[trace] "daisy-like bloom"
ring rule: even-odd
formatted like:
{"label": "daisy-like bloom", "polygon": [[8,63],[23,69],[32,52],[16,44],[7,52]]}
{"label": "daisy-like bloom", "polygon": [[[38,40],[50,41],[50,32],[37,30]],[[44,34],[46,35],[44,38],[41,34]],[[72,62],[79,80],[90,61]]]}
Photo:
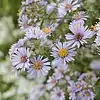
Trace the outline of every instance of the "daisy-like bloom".
{"label": "daisy-like bloom", "polygon": [[26,31],[29,27],[29,25],[32,20],[27,17],[26,15],[21,15],[23,16],[19,16],[18,22],[21,30],[22,29],[25,33]]}
{"label": "daisy-like bloom", "polygon": [[49,35],[50,37],[50,32],[51,34],[54,30],[55,32],[55,30],[58,25],[59,24],[55,23],[53,24],[45,24],[43,28],[42,29],[46,36],[48,36]]}
{"label": "daisy-like bloom", "polygon": [[9,54],[11,55],[13,53],[15,53],[13,52],[24,45],[24,44],[27,40],[26,36],[24,39],[19,39],[19,41],[17,43],[13,44],[9,50]]}
{"label": "daisy-like bloom", "polygon": [[79,5],[78,0],[64,0],[63,2],[59,3],[58,7],[59,5],[58,10],[58,15],[62,17],[65,15],[66,15],[67,12],[70,11],[68,12],[75,11],[79,6],[80,8],[80,3]]}
{"label": "daisy-like bloom", "polygon": [[88,89],[89,90],[84,90],[80,92],[76,93],[78,94],[72,93],[68,94],[70,95],[69,98],[71,100],[94,100],[95,96],[95,95],[92,90]]}
{"label": "daisy-like bloom", "polygon": [[40,56],[32,58],[30,60],[30,64],[31,64],[29,69],[28,72],[30,76],[34,77],[38,77],[47,75],[49,70],[51,69],[50,64],[50,62],[48,60],[50,59],[46,58],[43,59],[43,56],[38,55]]}
{"label": "daisy-like bloom", "polygon": [[87,26],[84,26],[84,23],[77,22],[73,21],[69,26],[70,31],[74,34],[67,33],[69,34],[66,34],[66,39],[68,40],[68,44],[71,45],[73,46],[71,47],[73,47],[77,46],[78,48],[85,43],[87,43],[86,40],[86,39],[90,39],[95,33],[87,28]]}
{"label": "daisy-like bloom", "polygon": [[28,69],[30,65],[29,60],[30,55],[29,48],[22,47],[17,49],[14,51],[15,52],[11,54],[11,58],[12,64],[17,70],[24,70]]}
{"label": "daisy-like bloom", "polygon": [[72,81],[69,81],[70,86],[71,88],[70,87],[71,91],[72,92],[76,93],[80,91],[87,85],[85,81],[80,81],[76,82]]}
{"label": "daisy-like bloom", "polygon": [[93,91],[93,87],[98,79],[97,79],[95,74],[93,73],[82,73],[84,74],[80,75],[80,77],[79,77],[77,82],[71,81],[73,80],[68,81],[70,85],[68,88],[69,90],[69,99],[74,100],[94,100],[95,95]]}
{"label": "daisy-like bloom", "polygon": [[83,90],[82,92],[83,96],[82,98],[81,96],[82,100],[94,100],[95,96],[94,92],[92,90],[88,89],[89,90]]}
{"label": "daisy-like bloom", "polygon": [[56,87],[56,89],[55,87],[51,93],[51,100],[65,100],[65,96],[63,95],[66,94],[62,91],[64,90],[62,90],[58,87]]}
{"label": "daisy-like bloom", "polygon": [[88,16],[86,15],[84,11],[83,11],[76,13],[73,17],[73,18],[75,21],[79,21],[84,22],[86,19],[87,21]]}
{"label": "daisy-like bloom", "polygon": [[25,34],[28,39],[33,39],[31,38],[35,39],[33,38],[39,39],[46,38],[47,34],[46,34],[41,30],[39,26],[35,27],[30,27],[30,29],[25,33],[27,34]]}
{"label": "daisy-like bloom", "polygon": [[53,57],[56,58],[54,60],[58,66],[59,68],[59,65],[63,66],[67,66],[67,63],[73,60],[74,60],[73,57],[74,55],[75,57],[75,51],[74,53],[75,48],[72,49],[72,48],[68,46],[67,42],[61,43],[62,42],[58,42],[52,49],[52,53],[51,51]]}
{"label": "daisy-like bloom", "polygon": [[[80,76],[78,79],[78,81],[82,81],[83,80],[88,82],[89,84],[91,81],[91,85],[89,85],[89,87],[93,87],[98,80],[98,78],[97,78],[95,73],[91,72],[87,73],[84,73],[81,75]],[[98,70],[99,70],[99,69],[98,68]],[[86,87],[86,84],[85,85]]]}

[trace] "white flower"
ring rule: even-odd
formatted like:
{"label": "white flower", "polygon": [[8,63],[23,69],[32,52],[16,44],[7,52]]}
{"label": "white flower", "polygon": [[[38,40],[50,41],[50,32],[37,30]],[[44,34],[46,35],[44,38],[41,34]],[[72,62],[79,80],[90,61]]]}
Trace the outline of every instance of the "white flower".
{"label": "white flower", "polygon": [[87,28],[87,26],[84,26],[84,23],[73,21],[69,26],[69,28],[73,34],[68,33],[67,35],[66,33],[66,39],[68,40],[68,44],[71,45],[73,46],[71,47],[73,47],[77,46],[78,48],[85,43],[87,43],[86,40],[86,39],[90,39],[95,33]]}
{"label": "white flower", "polygon": [[29,69],[28,72],[30,76],[34,77],[38,77],[47,75],[49,70],[51,69],[50,66],[50,62],[48,60],[50,59],[46,58],[43,59],[43,56],[38,55],[40,56],[32,58],[30,60],[30,64],[31,64]]}
{"label": "white flower", "polygon": [[68,88],[69,90],[69,99],[74,100],[94,100],[95,96],[94,92],[93,91],[93,87],[98,79],[96,78],[95,74],[91,73],[83,73],[83,74],[79,76],[78,81],[75,82],[71,80],[68,81],[70,85]]}
{"label": "white flower", "polygon": [[55,87],[51,93],[51,100],[65,100],[65,98],[63,90],[62,90],[58,87],[56,87],[56,89]]}
{"label": "white flower", "polygon": [[56,28],[59,24],[57,23],[53,23],[55,24],[45,24],[43,28],[42,27],[42,31],[47,35],[45,36],[50,36],[51,34],[50,33],[54,32]]}
{"label": "white flower", "polygon": [[57,65],[59,66],[60,65],[67,66],[67,63],[73,60],[74,60],[73,57],[74,55],[75,57],[75,51],[74,53],[75,48],[72,49],[72,48],[68,46],[67,42],[65,42],[63,43],[59,42],[56,44],[57,45],[52,48],[52,52],[51,52],[53,57],[56,58],[53,60],[55,60]]}
{"label": "white flower", "polygon": [[9,51],[10,56],[13,52],[14,54],[14,51],[18,48],[22,47],[27,40],[27,38],[23,38],[25,39],[19,39],[19,41],[17,43],[13,44],[9,50]]}
{"label": "white flower", "polygon": [[75,21],[79,21],[84,22],[86,19],[87,21],[88,16],[86,15],[84,11],[83,11],[76,13],[73,17],[73,18]]}
{"label": "white flower", "polygon": [[79,81],[75,82],[73,81],[69,81],[71,92],[74,93],[72,92],[76,93],[80,91],[87,85],[85,81]]}
{"label": "white flower", "polygon": [[83,96],[82,98],[81,96],[82,100],[94,100],[95,96],[95,95],[92,90],[88,89],[89,90],[83,90],[82,92]]}
{"label": "white flower", "polygon": [[27,31],[30,26],[29,25],[32,20],[27,17],[26,15],[21,15],[23,16],[19,16],[18,22],[21,30],[22,29],[25,33]]}
{"label": "white flower", "polygon": [[27,34],[25,34],[28,39],[33,39],[31,38],[35,39],[33,38],[40,39],[44,38],[48,35],[46,34],[41,30],[40,31],[40,27],[38,26],[36,27],[30,27],[30,29],[25,33]]}
{"label": "white flower", "polygon": [[67,11],[69,11],[70,12],[76,10],[79,6],[80,8],[80,4],[78,4],[78,0],[64,0],[63,2],[59,3],[58,7],[59,5],[58,10],[58,16],[64,17],[62,16],[66,15]]}
{"label": "white flower", "polygon": [[30,62],[29,64],[29,59],[30,55],[29,48],[21,47],[22,48],[17,48],[11,55],[11,59],[13,67],[14,67],[18,70],[21,70],[19,69],[24,70],[25,70],[29,68]]}

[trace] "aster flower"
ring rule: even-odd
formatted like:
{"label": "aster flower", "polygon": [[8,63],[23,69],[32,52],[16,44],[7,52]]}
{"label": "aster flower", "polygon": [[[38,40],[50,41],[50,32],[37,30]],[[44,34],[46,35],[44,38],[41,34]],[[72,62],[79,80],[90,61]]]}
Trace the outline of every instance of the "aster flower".
{"label": "aster flower", "polygon": [[[89,73],[85,73],[81,74],[79,78],[78,77],[78,81],[82,81],[83,80],[89,83],[92,83],[88,86],[92,88],[94,86],[98,79],[96,76],[96,74],[92,72],[87,72]],[[85,83],[85,85],[86,85],[86,84]]]}
{"label": "aster flower", "polygon": [[76,10],[79,6],[80,8],[80,4],[78,4],[78,0],[65,0],[61,3],[59,3],[58,7],[59,5],[58,10],[58,15],[62,17],[62,16],[66,15],[67,11],[69,11],[70,12]]}
{"label": "aster flower", "polygon": [[70,87],[71,91],[71,92],[76,93],[80,91],[87,85],[85,81],[79,81],[75,82],[73,81],[69,81],[70,86],[71,88]]}
{"label": "aster flower", "polygon": [[19,17],[18,22],[21,30],[22,29],[25,33],[26,31],[29,27],[29,25],[32,20],[27,17],[26,15],[23,15]]}
{"label": "aster flower", "polygon": [[83,73],[83,74],[79,76],[78,81],[75,82],[71,80],[69,81],[68,81],[70,85],[68,88],[69,90],[69,99],[74,100],[94,100],[95,95],[93,91],[93,87],[95,84],[97,80],[97,79],[94,73]]}
{"label": "aster flower", "polygon": [[31,38],[35,39],[33,38],[40,39],[44,38],[48,35],[46,34],[41,30],[39,26],[35,27],[30,27],[30,29],[25,33],[27,34],[25,34],[28,39],[33,39]]}
{"label": "aster flower", "polygon": [[82,92],[83,96],[82,98],[81,96],[82,100],[94,100],[95,96],[94,92],[92,90],[88,89],[89,90],[83,90]]}
{"label": "aster flower", "polygon": [[86,15],[84,11],[83,11],[76,13],[73,17],[73,18],[75,21],[79,21],[84,22],[86,19],[87,21],[88,16]]}
{"label": "aster flower", "polygon": [[47,75],[49,70],[50,70],[50,62],[48,60],[50,59],[46,58],[43,59],[43,56],[38,55],[40,56],[32,58],[30,60],[30,64],[31,64],[29,69],[28,72],[30,76],[34,77],[38,77]]}
{"label": "aster flower", "polygon": [[9,50],[9,54],[12,55],[10,54],[14,53],[14,51],[18,50],[16,49],[22,47],[27,40],[26,36],[24,39],[19,39],[19,41],[17,43],[13,44]]}
{"label": "aster flower", "polygon": [[90,39],[94,34],[94,32],[88,29],[86,25],[85,27],[83,23],[73,21],[69,26],[69,28],[73,34],[69,34],[71,33],[66,34],[66,39],[68,40],[68,44],[71,45],[73,46],[71,47],[73,47],[77,46],[79,49],[80,45],[83,45],[84,43],[88,43],[86,41],[86,39]]}
{"label": "aster flower", "polygon": [[56,23],[52,24],[45,24],[43,28],[42,29],[42,30],[45,34],[47,37],[49,35],[50,37],[50,32],[51,34],[54,30],[55,32],[55,30],[58,25],[59,24]]}
{"label": "aster flower", "polygon": [[56,44],[57,45],[52,48],[52,52],[51,52],[53,57],[56,58],[53,60],[57,62],[56,63],[59,67],[59,65],[63,66],[61,65],[66,66],[67,66],[67,63],[73,60],[74,60],[73,57],[74,55],[75,57],[75,51],[74,53],[75,48],[72,49],[72,48],[68,46],[67,42],[62,43],[60,42],[59,42]]}
{"label": "aster flower", "polygon": [[65,100],[65,98],[63,90],[62,90],[58,87],[56,87],[56,89],[55,87],[51,93],[51,100]]}
{"label": "aster flower", "polygon": [[29,64],[29,59],[30,55],[29,48],[21,47],[22,48],[18,48],[11,54],[11,58],[12,64],[17,70],[21,70],[19,69],[24,70],[25,70],[29,68],[30,62]]}

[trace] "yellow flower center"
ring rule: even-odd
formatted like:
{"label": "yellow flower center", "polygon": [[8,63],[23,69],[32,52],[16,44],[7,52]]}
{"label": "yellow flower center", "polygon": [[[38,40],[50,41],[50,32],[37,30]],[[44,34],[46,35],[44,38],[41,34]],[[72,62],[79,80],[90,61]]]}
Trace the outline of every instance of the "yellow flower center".
{"label": "yellow flower center", "polygon": [[64,48],[63,48],[58,51],[58,55],[61,57],[64,57],[68,55],[68,50]]}
{"label": "yellow flower center", "polygon": [[43,32],[48,33],[52,32],[50,31],[52,30],[48,27],[47,27],[43,29]]}
{"label": "yellow flower center", "polygon": [[93,27],[93,25],[89,28],[93,31],[96,31],[96,26],[94,25]]}
{"label": "yellow flower center", "polygon": [[70,9],[71,11],[72,6],[70,4],[66,4],[65,8],[68,9]]}
{"label": "yellow flower center", "polygon": [[36,70],[40,70],[42,68],[43,64],[41,61],[37,61],[33,64],[33,68]]}

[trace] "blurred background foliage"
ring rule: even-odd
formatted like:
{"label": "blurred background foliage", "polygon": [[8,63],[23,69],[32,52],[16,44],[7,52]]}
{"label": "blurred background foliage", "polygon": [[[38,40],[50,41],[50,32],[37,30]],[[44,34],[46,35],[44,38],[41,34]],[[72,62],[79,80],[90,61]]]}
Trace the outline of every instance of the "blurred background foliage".
{"label": "blurred background foliage", "polygon": [[[16,76],[12,70],[11,64],[9,58],[8,52],[11,45],[11,44],[15,43],[18,39],[24,36],[23,32],[20,31],[18,27],[17,18],[18,18],[17,14],[19,9],[20,9],[21,4],[21,0],[0,0],[0,100],[27,100],[27,97],[30,92],[32,88],[35,83],[33,81],[29,81],[22,75],[21,74],[17,80],[16,77]],[[92,48],[91,48],[87,50],[83,48],[83,51],[80,52],[82,53],[78,55],[75,59],[77,59],[79,60],[75,60],[76,62],[71,63],[71,67],[76,69],[78,71],[85,71],[90,70],[89,66],[90,62],[94,59],[99,59],[100,55],[99,57],[94,54],[92,54]],[[86,11],[86,12],[90,17],[90,18],[87,22],[87,23],[89,26],[94,25],[97,21],[98,23],[98,19],[100,16],[100,0],[82,0],[83,2],[82,6],[82,10]],[[98,84],[96,88],[97,91],[96,92],[97,95],[96,100],[100,100],[100,84]],[[61,28],[68,27],[68,25],[67,25]],[[84,54],[85,51],[86,56],[83,56]],[[78,59],[79,57],[80,59]],[[86,66],[88,67],[85,67]]]}

